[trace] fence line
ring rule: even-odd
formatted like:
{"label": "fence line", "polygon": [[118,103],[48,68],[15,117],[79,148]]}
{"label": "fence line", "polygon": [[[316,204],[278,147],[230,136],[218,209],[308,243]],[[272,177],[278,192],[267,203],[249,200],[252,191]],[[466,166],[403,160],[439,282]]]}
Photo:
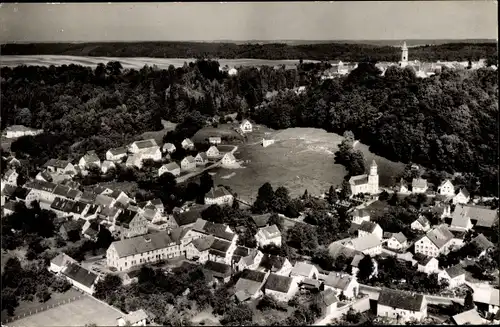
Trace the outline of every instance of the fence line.
{"label": "fence line", "polygon": [[85,293],[79,289],[73,288],[74,289],[75,289],[82,294],[78,295],[68,299],[65,299],[56,303],[46,305],[39,308],[35,308],[35,311],[29,311],[29,313],[25,312],[21,315],[21,314],[11,317],[8,317],[2,321],[2,325],[4,323],[9,323],[38,313],[60,306],[64,304],[68,304],[77,300],[85,296]]}

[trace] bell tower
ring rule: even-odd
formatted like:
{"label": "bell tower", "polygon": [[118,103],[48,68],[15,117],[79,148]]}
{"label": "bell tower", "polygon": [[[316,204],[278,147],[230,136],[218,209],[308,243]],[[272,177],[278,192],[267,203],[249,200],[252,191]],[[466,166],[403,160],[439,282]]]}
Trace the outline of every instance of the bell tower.
{"label": "bell tower", "polygon": [[406,44],[406,42],[405,41],[402,47],[402,52],[400,66],[402,67],[406,67],[408,64],[408,48]]}
{"label": "bell tower", "polygon": [[379,189],[379,178],[378,174],[377,169],[378,168],[376,163],[375,160],[373,160],[370,167],[370,172],[368,178],[368,184],[372,194],[378,193]]}

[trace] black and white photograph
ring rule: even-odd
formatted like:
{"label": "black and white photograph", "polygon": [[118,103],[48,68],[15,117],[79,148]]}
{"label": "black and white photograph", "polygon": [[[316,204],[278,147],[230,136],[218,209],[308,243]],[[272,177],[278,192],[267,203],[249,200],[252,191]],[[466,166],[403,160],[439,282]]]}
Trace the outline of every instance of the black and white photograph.
{"label": "black and white photograph", "polygon": [[124,2],[0,3],[0,29],[1,327],[218,326],[500,325],[498,32],[498,3],[492,0],[456,1]]}

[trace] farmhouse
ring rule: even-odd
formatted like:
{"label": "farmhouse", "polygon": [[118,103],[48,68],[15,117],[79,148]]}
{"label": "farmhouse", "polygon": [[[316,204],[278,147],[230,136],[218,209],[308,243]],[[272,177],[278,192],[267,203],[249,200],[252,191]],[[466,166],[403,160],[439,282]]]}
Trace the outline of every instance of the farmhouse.
{"label": "farmhouse", "polygon": [[24,136],[29,136],[27,135],[34,136],[43,133],[43,129],[35,129],[21,125],[12,125],[7,127],[6,127],[4,131],[4,136],[9,139],[10,138],[16,138]]}
{"label": "farmhouse", "polygon": [[480,257],[484,255],[491,249],[495,247],[495,245],[486,238],[483,234],[480,234],[471,240],[471,243],[473,243],[481,250],[481,254],[480,252],[479,256]]}
{"label": "farmhouse", "polygon": [[176,148],[174,144],[170,143],[165,143],[162,148],[162,151],[165,153],[173,154],[176,150]]}
{"label": "farmhouse", "polygon": [[199,166],[203,166],[207,164],[208,162],[208,157],[206,153],[204,152],[200,152],[196,155],[195,159],[196,165]]}
{"label": "farmhouse", "polygon": [[339,301],[339,300],[332,289],[327,289],[321,292],[320,293],[320,304],[323,316],[328,316],[334,313],[337,309],[337,305]]}
{"label": "farmhouse", "polygon": [[120,326],[145,326],[147,325],[148,317],[147,313],[142,309],[134,311],[133,311],[126,315],[117,319],[117,325]]}
{"label": "farmhouse", "polygon": [[200,262],[201,263],[205,263],[209,258],[209,250],[211,246],[215,239],[215,237],[211,235],[207,235],[209,236],[194,239],[184,247],[184,251],[187,259]]}
{"label": "farmhouse", "polygon": [[243,120],[239,127],[240,129],[243,133],[247,133],[252,132],[253,128],[252,124],[246,119],[244,120]]}
{"label": "farmhouse", "polygon": [[234,198],[232,194],[224,187],[223,186],[219,186],[215,188],[212,188],[205,196],[205,204],[210,205],[214,204],[223,205],[232,205],[233,200]]}
{"label": "farmhouse", "polygon": [[269,219],[271,215],[270,213],[266,213],[268,214],[254,215],[253,214],[252,219],[258,228],[266,227],[268,224]]}
{"label": "farmhouse", "polygon": [[183,140],[181,144],[182,148],[186,150],[193,150],[194,148],[194,143],[188,138],[187,138]]}
{"label": "farmhouse", "polygon": [[454,212],[453,211],[453,216],[462,216],[469,217],[473,223],[476,227],[480,227],[491,228],[494,224],[494,223],[498,221],[498,211],[490,209],[486,207],[469,205],[457,205]]}
{"label": "farmhouse", "polygon": [[9,169],[4,175],[4,176],[2,180],[2,184],[7,184],[15,186],[17,186],[17,178],[19,175],[15,170],[11,169]]}
{"label": "farmhouse", "polygon": [[370,171],[369,175],[364,174],[362,175],[352,176],[349,181],[350,186],[352,195],[363,193],[376,194],[379,190],[379,177],[377,171],[377,166],[375,161],[373,160],[370,167]]}
{"label": "farmhouse", "polygon": [[353,298],[357,296],[359,292],[359,284],[355,277],[345,274],[334,272],[330,272],[326,277],[324,281],[324,285],[325,289],[332,289],[338,297],[341,293],[348,298]]}
{"label": "farmhouse", "polygon": [[162,154],[159,146],[154,146],[149,148],[143,150],[142,152],[141,150],[141,156],[143,161],[146,160],[160,161],[162,157]]}
{"label": "farmhouse", "polygon": [[50,265],[48,269],[52,272],[57,274],[58,273],[62,271],[69,263],[77,263],[77,261],[72,258],[64,253],[59,253],[56,257],[51,260]]}
{"label": "farmhouse", "polygon": [[126,167],[135,167],[139,169],[141,169],[143,165],[143,159],[141,153],[136,153],[138,154],[134,154],[128,157],[126,161]]}
{"label": "farmhouse", "polygon": [[423,193],[427,192],[428,186],[427,181],[426,179],[418,178],[414,178],[412,181],[412,193]]}
{"label": "farmhouse", "polygon": [[484,325],[488,324],[488,321],[480,316],[476,308],[474,308],[460,313],[453,316],[452,317],[453,322],[457,325]]}
{"label": "farmhouse", "polygon": [[245,269],[242,273],[235,286],[235,297],[240,303],[249,299],[257,299],[262,293],[261,289],[270,273],[266,273],[252,270]]}
{"label": "farmhouse", "polygon": [[146,140],[142,140],[133,142],[129,147],[129,151],[134,154],[149,151],[153,149],[156,151],[156,149],[160,150],[155,140],[153,139],[148,139]]}
{"label": "farmhouse", "polygon": [[479,287],[474,289],[473,296],[473,300],[479,310],[493,314],[498,314],[500,304],[499,289],[492,288],[490,285],[485,287]]}
{"label": "farmhouse", "polygon": [[454,196],[455,194],[455,190],[454,186],[448,178],[447,180],[443,181],[437,190],[440,195],[447,196]]}
{"label": "farmhouse", "polygon": [[115,163],[112,161],[106,160],[102,162],[101,168],[101,172],[105,174],[111,169],[115,169],[116,167]]}
{"label": "farmhouse", "polygon": [[229,282],[232,272],[231,266],[223,263],[211,261],[209,259],[204,265],[204,269],[205,273],[210,276],[214,279],[219,280],[225,283]]}
{"label": "farmhouse", "polygon": [[222,224],[215,223],[209,222],[200,218],[196,222],[192,228],[186,234],[184,240],[190,240],[195,238],[204,237],[208,235],[212,235],[220,239],[229,241],[235,244],[237,239],[238,235],[234,233],[229,226]]}
{"label": "farmhouse", "polygon": [[369,222],[370,220],[370,214],[368,210],[364,209],[355,209],[353,213],[353,223],[361,225],[363,221],[365,221]]}
{"label": "farmhouse", "polygon": [[34,180],[24,184],[24,187],[32,190],[26,199],[26,203],[30,203],[35,200],[39,201],[43,201],[47,203],[51,203],[55,198],[55,194],[54,196],[53,191],[57,185],[53,183]]}
{"label": "farmhouse", "polygon": [[426,273],[426,274],[439,273],[439,262],[435,257],[431,257],[420,254],[416,254],[413,258],[417,263],[416,262],[418,271]]}
{"label": "farmhouse", "polygon": [[229,152],[223,155],[221,162],[223,166],[230,166],[235,164],[236,163],[236,159],[233,154],[234,153]]}
{"label": "farmhouse", "polygon": [[357,251],[361,252],[366,255],[374,256],[382,253],[381,239],[377,235],[373,234],[369,234],[364,236],[353,239],[346,243],[346,246]]}
{"label": "farmhouse", "polygon": [[220,153],[217,147],[215,146],[211,146],[206,152],[207,157],[211,159],[212,159],[216,158],[220,156]]}
{"label": "farmhouse", "polygon": [[453,266],[445,269],[439,272],[438,277],[440,281],[446,280],[449,284],[448,288],[452,289],[461,285],[465,284],[465,272],[460,265],[455,265]]}
{"label": "farmhouse", "polygon": [[406,292],[387,289],[388,288],[383,288],[380,293],[377,305],[377,316],[382,317],[387,317],[399,319],[405,321],[412,319],[420,320],[427,317],[427,302],[425,298],[422,294],[414,294]]}
{"label": "farmhouse", "polygon": [[358,232],[358,237],[362,237],[371,234],[376,236],[380,239],[384,238],[383,237],[383,231],[379,224],[369,221],[362,221],[359,227]]}
{"label": "farmhouse", "polygon": [[123,147],[119,147],[121,148],[115,148],[109,149],[106,153],[106,160],[111,161],[120,161],[124,158],[127,157],[127,148]]}
{"label": "farmhouse", "polygon": [[180,241],[185,232],[181,229],[175,229],[168,232],[161,232],[144,235],[122,240],[113,242],[107,250],[106,254],[107,266],[114,267],[119,271],[127,270],[133,267],[170,258],[176,257],[180,255]]}
{"label": "farmhouse", "polygon": [[187,171],[192,170],[196,168],[196,162],[193,156],[186,156],[181,162],[181,169]]}
{"label": "farmhouse", "polygon": [[79,161],[78,165],[82,170],[87,169],[93,166],[100,168],[101,164],[101,161],[93,149],[92,151],[88,151]]}
{"label": "farmhouse", "polygon": [[420,215],[418,219],[411,223],[411,226],[410,224],[411,229],[416,230],[427,232],[431,228],[430,223],[426,217],[422,215]]}
{"label": "farmhouse", "polygon": [[165,173],[169,173],[175,176],[179,176],[181,171],[181,169],[177,163],[173,162],[166,164],[161,166],[158,171],[159,176],[163,175]]}
{"label": "farmhouse", "polygon": [[448,229],[445,225],[441,225],[427,232],[427,234],[415,243],[415,253],[419,253],[423,254],[427,256],[436,257],[441,253],[448,253],[451,242],[454,236]]}
{"label": "farmhouse", "polygon": [[238,246],[237,247],[233,254],[232,258],[232,262],[233,266],[236,271],[241,271],[245,269],[253,269],[251,270],[257,269],[264,255],[260,250],[245,248],[247,247]]}
{"label": "farmhouse", "polygon": [[467,204],[470,200],[470,195],[466,188],[461,188],[458,193],[454,196],[452,200],[453,204],[457,205],[458,204]]}
{"label": "farmhouse", "polygon": [[317,268],[313,265],[303,262],[296,262],[295,266],[293,268],[290,273],[290,277],[295,277],[302,281],[303,280],[307,278],[308,279],[313,279],[317,280],[319,275],[319,272]]}
{"label": "farmhouse", "polygon": [[264,294],[273,296],[279,301],[288,301],[297,293],[299,289],[297,281],[291,277],[283,276],[271,273],[268,277],[266,282],[264,286]]}
{"label": "farmhouse", "polygon": [[406,236],[401,232],[397,233],[392,234],[391,238],[387,241],[387,247],[390,249],[396,250],[400,250],[406,248],[408,244]]}
{"label": "farmhouse", "polygon": [[231,242],[221,239],[215,238],[209,248],[208,253],[208,259],[212,261],[219,262],[229,265],[231,264],[232,255],[236,248],[236,242]]}
{"label": "farmhouse", "polygon": [[76,174],[76,172],[75,168],[69,161],[63,160],[53,159],[49,159],[43,166],[43,168],[46,168],[50,173],[67,174]]}
{"label": "farmhouse", "polygon": [[471,229],[472,229],[473,225],[470,218],[466,213],[464,210],[455,210],[452,215],[452,220],[450,224],[450,230],[457,231],[467,231]]}
{"label": "farmhouse", "polygon": [[122,239],[125,238],[130,238],[138,236],[148,234],[148,220],[141,213],[137,213],[133,211],[126,209],[119,213],[115,220],[115,231],[118,231],[120,234]]}
{"label": "farmhouse", "polygon": [[260,228],[255,236],[257,242],[260,247],[263,247],[267,245],[273,244],[279,247],[281,247],[281,243],[282,239],[280,230],[278,229],[276,225],[271,225],[271,226]]}
{"label": "farmhouse", "polygon": [[87,270],[81,266],[75,263],[69,263],[61,272],[72,285],[77,288],[91,295],[94,293],[94,286],[98,279],[98,275],[94,274],[94,273]]}
{"label": "farmhouse", "polygon": [[275,255],[265,254],[262,259],[260,263],[258,268],[259,270],[270,271],[273,273],[280,275],[287,276],[289,275],[293,267],[287,258]]}

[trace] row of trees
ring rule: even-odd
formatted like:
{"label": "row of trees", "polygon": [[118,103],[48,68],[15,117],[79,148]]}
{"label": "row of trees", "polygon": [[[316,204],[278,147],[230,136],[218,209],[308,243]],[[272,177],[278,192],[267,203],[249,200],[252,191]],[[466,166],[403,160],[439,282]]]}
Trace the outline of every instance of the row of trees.
{"label": "row of trees", "polygon": [[[283,59],[337,60],[348,61],[362,61],[368,58],[372,60],[397,62],[400,58],[401,50],[397,47],[366,44],[331,43],[311,44],[301,44],[295,45],[283,43],[255,44],[171,42],[136,42],[134,43],[93,43],[90,47],[88,43],[74,44],[63,43],[25,44],[6,44],[1,47],[3,55],[40,55],[44,54],[57,55],[73,55],[125,57],[187,58],[200,57],[235,59],[241,58],[270,59],[276,60]],[[491,58],[490,61],[497,62],[497,52],[496,43],[453,43],[412,47],[411,52],[412,58],[418,59],[422,61],[435,61],[439,60],[452,61],[478,60],[482,58]]]}

